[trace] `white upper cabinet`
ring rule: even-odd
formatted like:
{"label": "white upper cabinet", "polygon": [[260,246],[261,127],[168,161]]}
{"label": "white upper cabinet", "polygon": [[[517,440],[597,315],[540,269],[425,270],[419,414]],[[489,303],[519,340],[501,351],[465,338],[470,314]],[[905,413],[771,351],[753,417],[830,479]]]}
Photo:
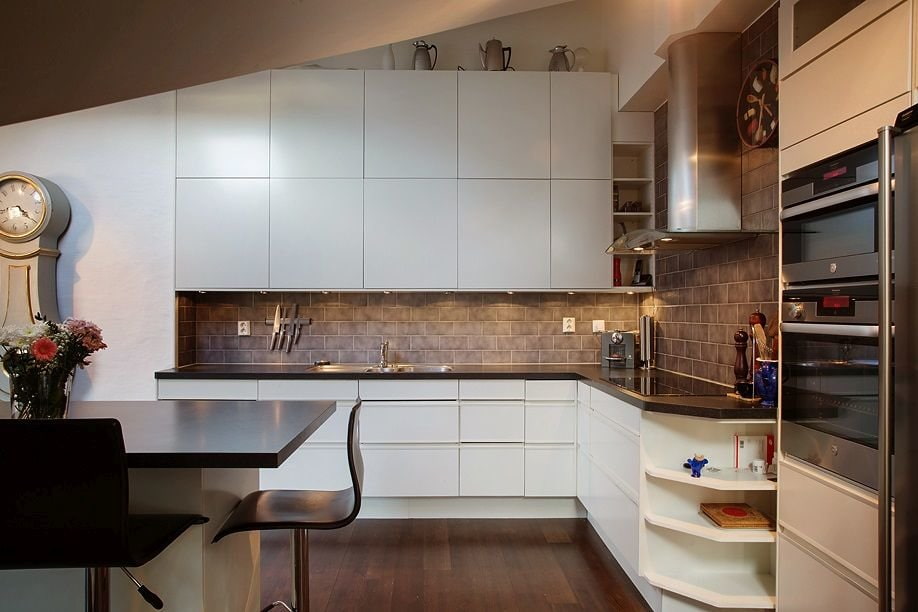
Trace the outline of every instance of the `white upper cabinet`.
{"label": "white upper cabinet", "polygon": [[580,73],[554,72],[550,74],[551,94],[551,177],[566,179],[611,179],[612,107],[612,74],[600,72],[586,72]]}
{"label": "white upper cabinet", "polygon": [[271,178],[359,178],[363,176],[363,153],[364,71],[336,70],[278,70],[271,73]]}
{"label": "white upper cabinet", "polygon": [[548,72],[509,72],[468,71],[459,73],[459,176],[466,178],[549,178],[550,160],[550,85]]}
{"label": "white upper cabinet", "polygon": [[456,289],[457,281],[457,181],[446,179],[365,179],[364,259],[364,287],[377,289]]}
{"label": "white upper cabinet", "polygon": [[549,180],[459,180],[459,287],[481,289],[544,288],[549,287],[551,250],[550,207],[550,195]]}
{"label": "white upper cabinet", "polygon": [[338,289],[361,288],[363,284],[363,181],[359,179],[272,179],[270,193],[270,287],[275,288],[306,289]]}
{"label": "white upper cabinet", "polygon": [[268,71],[183,89],[177,92],[176,156],[176,177],[267,177],[269,170],[269,137],[270,75]]}
{"label": "white upper cabinet", "polygon": [[609,288],[612,284],[612,257],[604,252],[612,241],[611,180],[551,180],[551,287],[556,288]]}
{"label": "white upper cabinet", "polygon": [[385,178],[455,178],[457,173],[457,77],[454,71],[367,71],[366,76],[365,126],[365,176]]}
{"label": "white upper cabinet", "polygon": [[268,287],[268,231],[269,179],[241,179],[178,179],[176,186],[176,289],[247,289]]}

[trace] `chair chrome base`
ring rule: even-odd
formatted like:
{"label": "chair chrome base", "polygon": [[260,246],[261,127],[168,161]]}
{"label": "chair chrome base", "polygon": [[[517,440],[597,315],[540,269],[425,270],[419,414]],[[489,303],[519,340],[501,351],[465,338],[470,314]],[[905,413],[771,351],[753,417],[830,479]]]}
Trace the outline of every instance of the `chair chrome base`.
{"label": "chair chrome base", "polygon": [[110,612],[110,581],[109,568],[105,567],[97,567],[95,568],[87,568],[85,571],[86,580],[85,585],[85,608],[86,612]]}
{"label": "chair chrome base", "polygon": [[290,612],[309,612],[309,571],[308,548],[308,530],[302,529],[293,529],[291,533],[292,571],[292,591],[291,604],[281,601],[276,601],[261,610],[261,612],[267,612],[279,606]]}

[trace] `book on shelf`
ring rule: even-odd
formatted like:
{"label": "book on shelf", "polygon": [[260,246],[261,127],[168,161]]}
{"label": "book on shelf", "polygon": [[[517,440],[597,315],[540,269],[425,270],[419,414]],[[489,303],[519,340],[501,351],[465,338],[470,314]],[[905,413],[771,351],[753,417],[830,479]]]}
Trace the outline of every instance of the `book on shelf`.
{"label": "book on shelf", "polygon": [[723,528],[767,529],[774,530],[776,525],[771,518],[745,503],[700,503],[701,511],[716,525]]}

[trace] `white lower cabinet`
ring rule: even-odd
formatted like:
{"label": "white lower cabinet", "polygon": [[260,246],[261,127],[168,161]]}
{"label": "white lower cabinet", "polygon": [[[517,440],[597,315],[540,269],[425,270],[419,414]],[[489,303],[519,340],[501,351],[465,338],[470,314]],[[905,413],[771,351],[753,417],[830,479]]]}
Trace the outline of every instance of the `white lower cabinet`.
{"label": "white lower cabinet", "polygon": [[454,402],[413,402],[409,401],[395,402],[378,402],[364,401],[361,411],[360,424],[361,443],[459,443],[459,426],[458,405]]}
{"label": "white lower cabinet", "polygon": [[514,402],[492,402],[462,401],[460,408],[460,441],[465,442],[524,442],[524,405],[522,401]]}
{"label": "white lower cabinet", "polygon": [[589,483],[591,506],[590,512],[593,516],[595,523],[610,544],[614,547],[613,553],[619,562],[629,564],[634,574],[637,574],[639,542],[639,506],[600,468],[595,465],[591,466]]}
{"label": "white lower cabinet", "polygon": [[368,445],[363,447],[363,454],[365,465],[364,495],[368,497],[454,497],[459,495],[459,447],[442,447],[422,445]]}
{"label": "white lower cabinet", "polygon": [[460,496],[506,496],[518,497],[524,495],[524,450],[522,444],[508,445],[495,444],[479,445],[463,444],[460,450]]}
{"label": "white lower cabinet", "polygon": [[528,445],[525,449],[525,496],[530,497],[572,497],[576,495],[576,449],[572,446],[533,446]]}
{"label": "white lower cabinet", "polygon": [[619,485],[637,503],[640,484],[640,439],[634,435],[595,412],[591,415],[590,424],[590,452],[593,459],[598,465],[617,480]]}
{"label": "white lower cabinet", "polygon": [[837,569],[833,569],[816,555],[786,536],[781,534],[778,545],[778,599],[777,608],[782,612],[871,612],[877,609],[877,601]]}
{"label": "white lower cabinet", "polygon": [[228,380],[220,379],[159,379],[157,383],[157,399],[162,400],[255,400],[257,396],[257,381],[253,380],[235,379]]}
{"label": "white lower cabinet", "polygon": [[344,444],[319,444],[309,443],[297,450],[280,467],[273,469],[261,469],[260,474],[260,488],[265,489],[282,489],[343,490],[352,486],[346,447]]}
{"label": "white lower cabinet", "polygon": [[576,488],[576,495],[580,502],[588,512],[592,512],[593,505],[592,501],[590,484],[591,462],[588,455],[584,450],[579,450],[577,454],[576,479],[577,483]]}

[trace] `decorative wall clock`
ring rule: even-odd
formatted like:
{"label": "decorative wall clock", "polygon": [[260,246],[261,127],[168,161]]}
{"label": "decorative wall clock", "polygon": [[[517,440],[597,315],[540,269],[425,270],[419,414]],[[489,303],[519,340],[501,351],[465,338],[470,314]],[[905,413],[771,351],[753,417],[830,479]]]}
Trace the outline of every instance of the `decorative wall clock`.
{"label": "decorative wall clock", "polygon": [[751,147],[760,147],[772,144],[777,134],[778,122],[778,65],[772,60],[763,60],[755,65],[748,73],[741,89],[737,105],[737,129],[742,142]]}
{"label": "decorative wall clock", "polygon": [[[22,172],[0,172],[0,326],[34,324],[36,312],[49,320],[60,321],[57,296],[56,266],[59,255],[58,240],[68,226],[71,214],[69,201],[61,189],[49,180]],[[8,392],[8,379],[4,372],[0,379],[0,390]]]}

